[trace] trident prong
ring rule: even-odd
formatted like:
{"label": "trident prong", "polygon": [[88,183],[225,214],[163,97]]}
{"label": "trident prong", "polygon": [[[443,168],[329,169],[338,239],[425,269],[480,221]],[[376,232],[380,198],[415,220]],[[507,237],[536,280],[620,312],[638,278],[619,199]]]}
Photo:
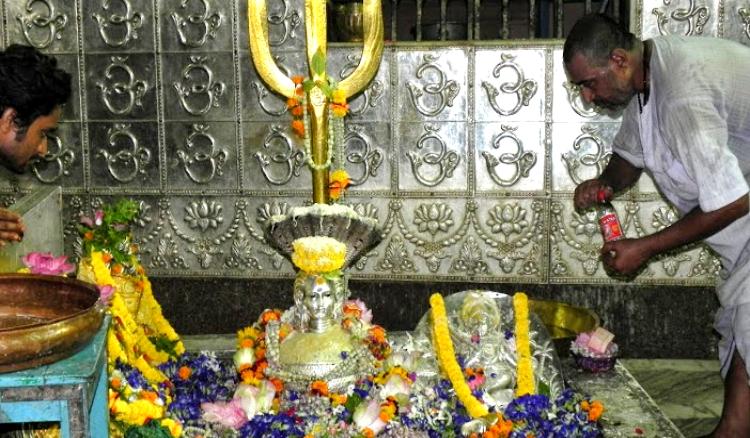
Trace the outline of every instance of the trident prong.
{"label": "trident prong", "polygon": [[[266,0],[248,0],[248,35],[252,58],[259,76],[271,90],[288,98],[294,96],[295,84],[276,65],[271,55],[268,36]],[[381,0],[364,0],[364,40],[363,53],[359,64],[353,73],[338,84],[338,89],[342,90],[347,99],[365,89],[378,70],[383,50],[383,24],[381,6]],[[326,28],[326,3],[322,0],[305,0],[305,22],[308,65],[313,81],[324,81],[328,74],[324,71],[313,71],[313,58],[317,53],[322,54],[325,60],[327,51]],[[324,163],[328,161],[328,109],[329,100],[317,85],[307,91],[311,127],[310,131],[311,139],[312,158],[315,163]],[[313,202],[318,203],[328,203],[328,173],[326,169],[316,169],[312,168]]]}

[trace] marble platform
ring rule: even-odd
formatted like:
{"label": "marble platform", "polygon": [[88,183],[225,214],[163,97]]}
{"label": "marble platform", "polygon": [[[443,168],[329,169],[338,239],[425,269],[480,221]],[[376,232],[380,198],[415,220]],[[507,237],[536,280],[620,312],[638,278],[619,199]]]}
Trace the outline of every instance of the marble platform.
{"label": "marble platform", "polygon": [[718,422],[723,404],[723,385],[719,372],[719,362],[715,360],[633,359],[623,359],[622,363],[657,404],[665,415],[678,427],[687,438],[699,437],[710,433]]}

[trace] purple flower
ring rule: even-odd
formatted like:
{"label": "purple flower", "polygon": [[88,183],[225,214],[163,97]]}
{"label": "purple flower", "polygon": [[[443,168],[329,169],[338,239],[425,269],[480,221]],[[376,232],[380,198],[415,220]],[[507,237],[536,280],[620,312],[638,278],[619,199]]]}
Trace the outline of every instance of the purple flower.
{"label": "purple flower", "polygon": [[54,257],[51,253],[32,252],[21,258],[24,265],[29,268],[32,274],[53,275],[62,275],[70,273],[75,270],[75,266],[67,262],[67,256]]}

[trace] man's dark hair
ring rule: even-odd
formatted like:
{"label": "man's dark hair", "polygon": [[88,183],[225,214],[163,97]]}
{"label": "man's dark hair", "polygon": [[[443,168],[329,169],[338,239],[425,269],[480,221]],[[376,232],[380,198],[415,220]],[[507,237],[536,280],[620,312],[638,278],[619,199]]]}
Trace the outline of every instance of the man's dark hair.
{"label": "man's dark hair", "polygon": [[572,60],[576,53],[581,53],[592,66],[597,67],[605,65],[612,51],[617,48],[632,50],[636,40],[635,35],[629,32],[625,27],[608,16],[596,13],[587,15],[579,19],[574,25],[567,37],[564,45],[563,56],[564,63],[568,64]]}
{"label": "man's dark hair", "polygon": [[36,118],[51,114],[56,107],[65,103],[71,95],[71,75],[58,67],[56,59],[44,54],[29,46],[14,44],[7,47],[5,51],[0,53],[0,115],[8,108],[13,108],[16,112],[15,122],[20,131],[24,131]]}

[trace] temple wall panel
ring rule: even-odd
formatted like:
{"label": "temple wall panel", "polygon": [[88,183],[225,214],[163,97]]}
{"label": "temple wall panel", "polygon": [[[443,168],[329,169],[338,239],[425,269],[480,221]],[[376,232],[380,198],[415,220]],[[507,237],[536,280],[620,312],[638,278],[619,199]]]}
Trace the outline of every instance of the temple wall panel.
{"label": "temple wall panel", "polygon": [[[136,231],[150,272],[156,275],[267,277],[292,275],[291,265],[278,259],[263,242],[262,228],[267,212],[309,202],[311,174],[305,164],[305,143],[292,133],[284,100],[269,91],[256,74],[247,45],[243,4],[220,2],[129,1],[105,2],[91,0],[78,2],[5,2],[5,41],[30,43],[56,55],[75,78],[75,96],[64,112],[62,126],[48,157],[35,163],[30,174],[0,183],[11,197],[41,184],[61,184],[67,201],[68,247],[75,252],[77,216],[116,196],[133,196],[144,202],[143,221]],[[609,145],[619,121],[586,108],[575,90],[568,87],[562,66],[560,40],[463,43],[403,43],[386,47],[378,74],[364,93],[352,100],[345,136],[346,167],[354,181],[345,201],[377,216],[387,231],[385,241],[351,272],[354,278],[378,279],[558,283],[617,283],[604,273],[598,259],[599,235],[592,215],[578,215],[569,201],[576,184],[601,172],[610,155]],[[272,3],[269,11],[271,48],[281,69],[291,74],[304,74],[305,59],[299,3]],[[628,235],[643,235],[674,221],[675,214],[660,198],[647,178],[617,204]],[[712,256],[702,249],[693,249],[654,262],[635,282],[706,285],[713,282]],[[328,71],[336,80],[346,77],[356,66],[362,51],[357,45],[332,45]]]}
{"label": "temple wall panel", "polygon": [[[305,164],[304,142],[293,134],[284,99],[270,92],[260,80],[250,59],[245,1],[106,0],[3,0],[0,15],[0,46],[23,42],[55,55],[74,78],[74,93],[47,156],[34,163],[30,173],[0,181],[0,201],[6,205],[39,185],[61,185],[65,196],[66,252],[76,254],[79,248],[76,225],[80,216],[117,197],[130,196],[144,203],[135,231],[145,265],[152,276],[193,278],[292,279],[292,266],[264,243],[262,228],[271,215],[311,201],[311,174]],[[346,121],[346,168],[354,180],[344,202],[381,221],[386,239],[350,271],[353,280],[369,282],[434,282],[545,285],[712,286],[719,267],[717,258],[700,245],[655,260],[630,283],[607,276],[597,256],[601,241],[594,216],[573,211],[571,197],[577,183],[600,174],[610,155],[610,143],[620,121],[585,108],[576,90],[568,87],[562,65],[562,40],[453,42],[387,43],[379,71],[366,91],[351,101],[351,114]],[[717,35],[750,44],[750,3],[717,1],[639,1],[635,3],[634,31],[643,38],[662,33]],[[269,35],[276,62],[288,75],[306,74],[301,1],[269,1]],[[675,212],[660,196],[653,183],[645,176],[635,188],[614,202],[628,236],[641,236],[658,230],[676,220]],[[327,72],[338,80],[354,70],[362,53],[359,44],[331,44]]]}

